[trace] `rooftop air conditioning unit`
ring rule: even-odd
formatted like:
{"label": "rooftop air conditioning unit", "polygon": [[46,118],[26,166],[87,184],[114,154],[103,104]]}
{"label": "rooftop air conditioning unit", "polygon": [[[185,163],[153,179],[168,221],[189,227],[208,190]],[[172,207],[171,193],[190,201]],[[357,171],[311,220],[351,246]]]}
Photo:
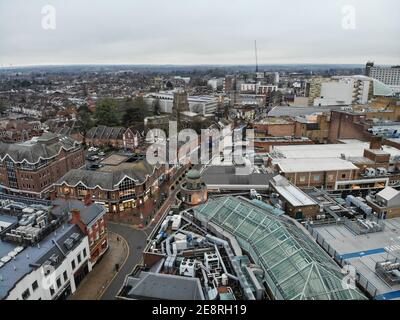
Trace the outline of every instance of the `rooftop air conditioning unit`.
{"label": "rooftop air conditioning unit", "polygon": [[376,172],[375,169],[371,168],[367,168],[365,172],[366,176],[372,177],[370,176],[375,176]]}
{"label": "rooftop air conditioning unit", "polygon": [[75,233],[71,234],[70,238],[75,242],[77,242],[79,240],[80,236],[78,233]]}
{"label": "rooftop air conditioning unit", "polygon": [[50,257],[50,261],[55,264],[57,264],[59,260],[59,256],[55,254],[54,254]]}
{"label": "rooftop air conditioning unit", "polygon": [[65,240],[64,245],[68,250],[72,249],[74,243],[72,239],[68,238],[69,239]]}
{"label": "rooftop air conditioning unit", "polygon": [[377,168],[376,170],[378,175],[385,175],[387,173],[387,169],[385,168],[379,167],[381,168]]}

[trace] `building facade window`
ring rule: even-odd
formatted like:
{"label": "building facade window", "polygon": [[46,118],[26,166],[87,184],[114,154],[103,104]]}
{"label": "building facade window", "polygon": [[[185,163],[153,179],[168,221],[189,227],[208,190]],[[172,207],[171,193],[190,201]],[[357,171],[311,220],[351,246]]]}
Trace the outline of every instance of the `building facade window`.
{"label": "building facade window", "polygon": [[38,287],[38,282],[36,281],[35,280],[32,284],[32,290],[35,291]]}
{"label": "building facade window", "polygon": [[119,196],[121,200],[125,200],[134,198],[135,196],[135,182],[132,180],[128,178],[125,178],[119,185]]}
{"label": "building facade window", "polygon": [[29,288],[25,290],[22,294],[22,298],[23,300],[27,300],[30,296],[30,292]]}

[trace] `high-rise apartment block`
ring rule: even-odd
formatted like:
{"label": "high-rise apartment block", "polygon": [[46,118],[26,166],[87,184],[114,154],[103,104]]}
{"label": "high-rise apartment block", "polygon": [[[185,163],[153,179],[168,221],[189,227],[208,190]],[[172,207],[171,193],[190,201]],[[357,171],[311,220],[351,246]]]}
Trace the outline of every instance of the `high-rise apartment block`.
{"label": "high-rise apartment block", "polygon": [[366,65],[366,74],[367,76],[378,80],[382,82],[390,87],[396,92],[400,93],[400,66],[375,66],[373,62],[368,62]]}

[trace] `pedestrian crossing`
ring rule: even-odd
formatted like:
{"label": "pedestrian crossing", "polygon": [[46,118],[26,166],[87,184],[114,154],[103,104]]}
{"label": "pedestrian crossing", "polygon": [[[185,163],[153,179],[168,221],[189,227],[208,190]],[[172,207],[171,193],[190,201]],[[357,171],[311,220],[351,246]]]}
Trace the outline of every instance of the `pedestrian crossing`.
{"label": "pedestrian crossing", "polygon": [[398,245],[393,245],[385,247],[385,249],[387,252],[400,251],[400,244],[396,244]]}

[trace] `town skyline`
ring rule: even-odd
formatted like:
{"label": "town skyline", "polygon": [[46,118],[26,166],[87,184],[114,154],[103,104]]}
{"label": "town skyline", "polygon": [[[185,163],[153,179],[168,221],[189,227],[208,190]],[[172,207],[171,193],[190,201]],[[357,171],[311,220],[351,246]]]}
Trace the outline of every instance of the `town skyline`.
{"label": "town skyline", "polygon": [[[256,308],[282,307],[279,301],[303,300],[364,301],[363,306],[351,310],[366,311],[367,301],[400,300],[400,41],[399,0],[168,0],[95,0],[0,0],[0,300],[99,300],[119,300],[152,316],[199,317],[239,316],[251,320],[261,313]],[[102,307],[87,309],[92,314]]]}

